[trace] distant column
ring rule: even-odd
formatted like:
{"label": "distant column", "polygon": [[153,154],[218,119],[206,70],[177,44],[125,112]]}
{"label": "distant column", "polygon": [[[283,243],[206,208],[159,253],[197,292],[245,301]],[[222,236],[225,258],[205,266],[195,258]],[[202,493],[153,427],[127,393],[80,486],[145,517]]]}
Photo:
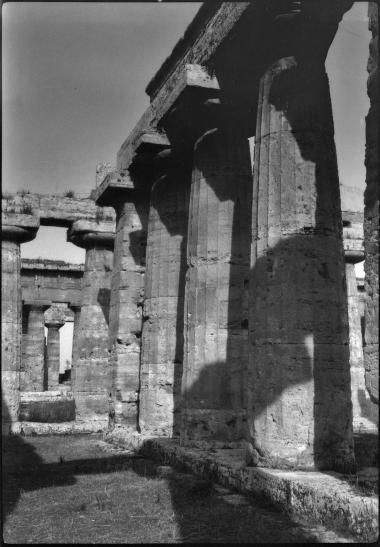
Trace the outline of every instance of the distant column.
{"label": "distant column", "polygon": [[348,323],[339,188],[329,87],[324,65],[326,55],[344,11],[339,3],[294,2],[294,10],[276,16],[273,26],[267,67],[260,80],[259,98],[255,142],[250,300],[250,364],[248,389],[249,407],[250,460],[253,465],[283,468],[351,470],[353,465],[352,415],[348,345]]}
{"label": "distant column", "polygon": [[120,173],[116,171],[105,180],[103,186],[97,187],[95,199],[99,206],[114,206],[116,213],[116,228],[113,269],[111,285],[110,319],[109,330],[110,365],[112,372],[110,423],[111,428],[116,425],[134,431],[138,430],[138,400],[142,322],[142,311],[144,292],[145,260],[148,212],[148,194],[145,190],[137,189],[127,172]]}
{"label": "distant column", "polygon": [[21,391],[44,391],[44,347],[45,343],[44,324],[44,311],[48,306],[32,302],[29,306],[24,304],[24,309],[26,325],[26,331],[23,335],[22,346],[23,351],[22,362],[22,372],[20,380],[20,387]]}
{"label": "distant column", "polygon": [[61,309],[52,305],[45,313],[45,325],[48,330],[47,336],[46,357],[47,379],[47,387],[48,391],[54,391],[59,389],[60,352],[60,337],[59,330],[65,323],[65,318]]}
{"label": "distant column", "polygon": [[30,215],[22,214],[2,213],[2,333],[2,363],[1,367],[2,373],[2,430],[5,435],[17,429],[20,395],[21,342],[22,324],[21,312],[22,310],[20,269],[21,265],[20,254],[20,244],[32,240],[36,235],[39,225],[39,219]]}
{"label": "distant column", "polygon": [[108,423],[108,402],[111,385],[111,371],[109,365],[108,341],[109,333],[110,292],[112,270],[115,223],[111,222],[99,222],[77,221],[72,226],[68,233],[68,240],[77,245],[86,249],[86,256],[82,287],[82,305],[79,313],[75,314],[73,352],[74,360],[72,368],[72,388],[74,395],[76,407],[76,419],[84,421],[89,420],[98,420]]}
{"label": "distant column", "polygon": [[365,376],[363,346],[363,335],[360,308],[361,304],[358,291],[355,264],[364,261],[363,234],[363,213],[343,212],[343,235],[347,291],[349,335],[351,386],[353,413],[353,433],[359,433],[377,432],[378,414],[378,407],[371,399],[365,384]]}
{"label": "distant column", "polygon": [[78,358],[78,341],[79,337],[78,336],[79,332],[80,320],[81,308],[78,306],[70,306],[72,310],[74,313],[73,336],[72,353],[72,373]]}

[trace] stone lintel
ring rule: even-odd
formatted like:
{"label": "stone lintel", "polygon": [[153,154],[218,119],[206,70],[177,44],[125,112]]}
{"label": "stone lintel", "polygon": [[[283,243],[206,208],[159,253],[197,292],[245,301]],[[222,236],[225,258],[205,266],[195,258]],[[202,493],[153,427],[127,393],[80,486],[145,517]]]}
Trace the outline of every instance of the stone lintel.
{"label": "stone lintel", "polygon": [[41,222],[38,217],[34,215],[13,213],[6,213],[2,212],[2,239],[7,240],[15,241],[22,243],[33,240],[36,235]]}
{"label": "stone lintel", "polygon": [[24,306],[37,307],[49,307],[52,305],[52,301],[50,300],[42,299],[28,300],[30,299],[26,300],[23,300],[23,304]]}
{"label": "stone lintel", "polygon": [[[28,216],[24,212],[25,209],[38,213],[41,225],[52,226],[60,226],[69,228],[73,222],[80,219],[97,220],[98,210],[93,199],[89,198],[78,198],[59,195],[52,195],[32,193],[14,193],[2,198],[2,212],[6,214],[17,213],[21,216]],[[111,209],[107,209],[102,212],[104,220],[113,220],[115,217],[115,212]]]}
{"label": "stone lintel", "polygon": [[79,264],[69,263],[62,261],[57,261],[45,259],[21,259],[21,270],[41,270],[45,271],[48,270],[52,271],[77,272],[84,272],[84,264]]}
{"label": "stone lintel", "polygon": [[87,248],[96,245],[103,245],[107,247],[113,248],[115,233],[115,222],[102,221],[98,222],[83,220],[77,220],[67,232],[67,240],[80,247]]}

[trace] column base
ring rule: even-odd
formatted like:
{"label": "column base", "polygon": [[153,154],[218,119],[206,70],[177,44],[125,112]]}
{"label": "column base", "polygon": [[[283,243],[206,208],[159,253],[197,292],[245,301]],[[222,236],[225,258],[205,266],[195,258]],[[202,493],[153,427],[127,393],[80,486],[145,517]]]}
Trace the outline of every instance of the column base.
{"label": "column base", "polygon": [[245,411],[238,412],[234,410],[214,409],[194,409],[188,408],[181,411],[181,422],[180,445],[199,448],[236,448],[243,447],[244,443],[244,436],[246,417]]}
{"label": "column base", "polygon": [[272,443],[258,446],[254,441],[245,442],[245,458],[247,466],[271,468],[288,470],[292,469],[305,471],[332,470],[344,473],[350,473],[355,472],[356,468],[355,460],[352,449],[349,445],[343,446],[339,449],[325,450],[318,454],[314,450],[313,446],[290,446],[284,442]]}

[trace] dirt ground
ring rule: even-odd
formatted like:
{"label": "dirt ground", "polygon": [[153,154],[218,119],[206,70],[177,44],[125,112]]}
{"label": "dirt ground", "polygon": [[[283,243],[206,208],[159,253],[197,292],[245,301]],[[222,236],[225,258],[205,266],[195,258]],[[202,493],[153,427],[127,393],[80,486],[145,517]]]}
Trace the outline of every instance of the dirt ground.
{"label": "dirt ground", "polygon": [[352,542],[320,527],[312,528],[296,522],[253,499],[195,477],[188,473],[182,473],[110,446],[97,436],[80,436],[9,437],[3,439],[3,541],[14,544],[23,543],[204,543],[311,543]]}

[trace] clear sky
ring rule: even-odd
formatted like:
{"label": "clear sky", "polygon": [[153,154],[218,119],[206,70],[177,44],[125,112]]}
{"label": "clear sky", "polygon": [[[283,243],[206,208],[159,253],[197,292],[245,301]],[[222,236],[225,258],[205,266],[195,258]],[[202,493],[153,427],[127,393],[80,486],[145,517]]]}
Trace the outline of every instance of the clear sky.
{"label": "clear sky", "polygon": [[[142,3],[59,3],[9,2],[3,6],[3,187],[7,192],[26,189],[32,192],[57,193],[73,190],[80,195],[87,195],[95,185],[95,165],[104,161],[115,164],[118,149],[148,105],[148,97],[143,90],[182,34],[201,5],[195,2],[173,3],[158,2]],[[331,86],[340,178],[345,187],[365,188],[364,150],[365,118],[369,105],[366,89],[369,34],[367,16],[367,2],[356,2],[341,24],[326,63]],[[83,261],[83,251],[65,243],[65,230],[43,227],[35,241],[22,246],[23,257],[39,256],[76,261]],[[352,205],[352,193],[343,190],[343,200]]]}

